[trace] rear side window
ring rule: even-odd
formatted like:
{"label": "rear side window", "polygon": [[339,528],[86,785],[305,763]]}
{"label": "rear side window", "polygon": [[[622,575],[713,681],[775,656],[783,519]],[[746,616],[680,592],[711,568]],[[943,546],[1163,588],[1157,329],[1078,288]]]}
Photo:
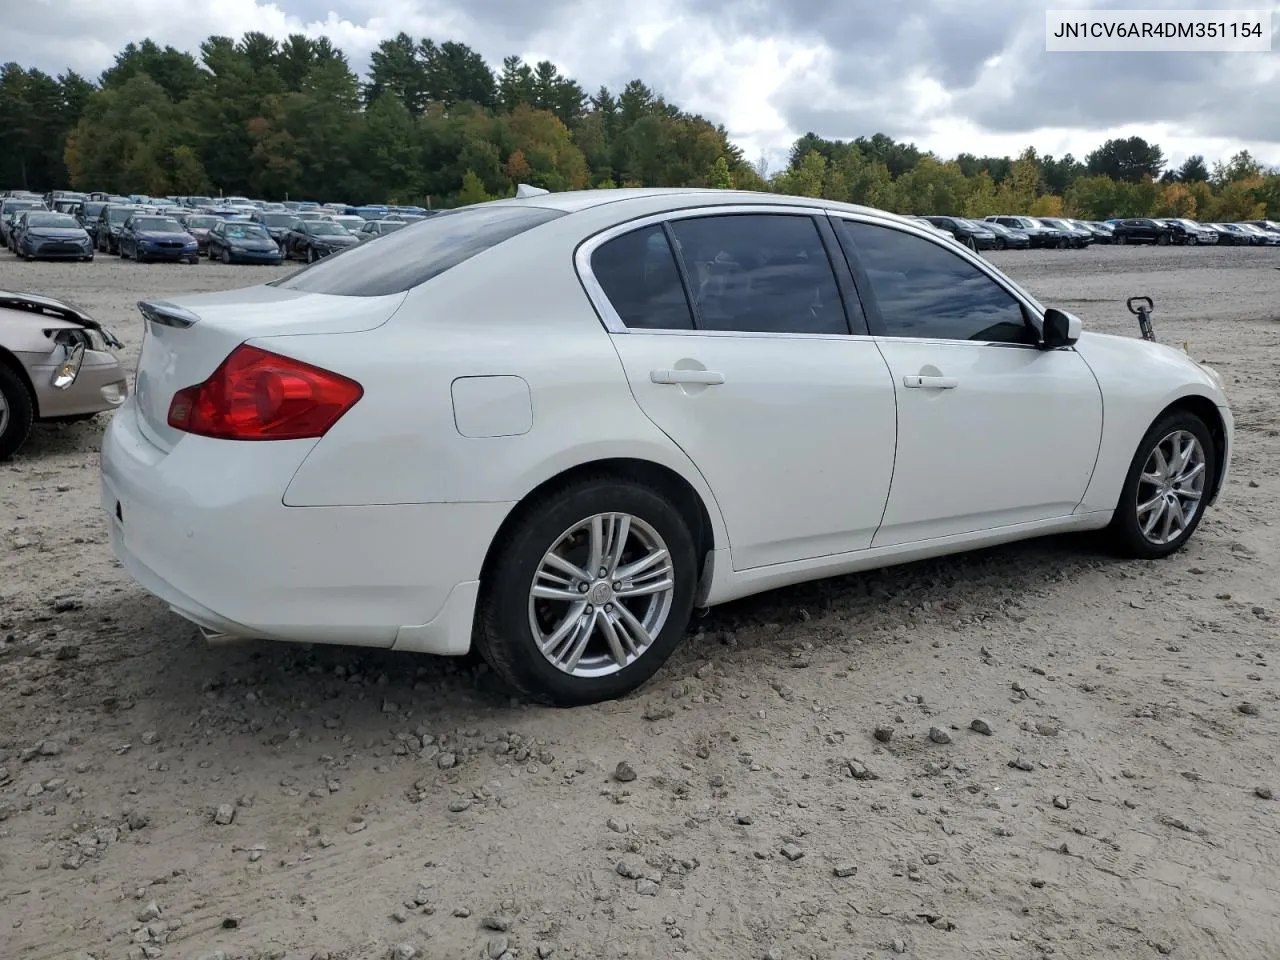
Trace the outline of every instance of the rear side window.
{"label": "rear side window", "polygon": [[624,324],[629,328],[667,330],[692,329],[694,325],[691,311],[672,250],[660,224],[629,232],[608,241],[592,252],[591,271]]}
{"label": "rear side window", "polygon": [[270,284],[280,288],[330,295],[374,297],[402,293],[519,234],[564,215],[562,211],[536,207],[479,205],[448,211],[385,236],[376,244],[365,244],[342,251]]}

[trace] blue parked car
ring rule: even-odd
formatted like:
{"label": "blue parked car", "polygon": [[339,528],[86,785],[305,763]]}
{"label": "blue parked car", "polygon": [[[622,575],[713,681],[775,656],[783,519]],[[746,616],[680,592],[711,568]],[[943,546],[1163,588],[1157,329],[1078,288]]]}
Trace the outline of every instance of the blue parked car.
{"label": "blue parked car", "polygon": [[198,262],[199,248],[196,238],[174,217],[150,215],[139,211],[128,218],[122,229],[118,241],[119,253],[122,258],[132,257],[138,263],[156,260],[180,261],[194,264]]}
{"label": "blue parked car", "polygon": [[282,263],[284,256],[278,242],[271,235],[263,224],[249,220],[228,220],[215,223],[208,234],[208,256],[211,261],[217,259],[224,263],[252,263],[274,265]]}

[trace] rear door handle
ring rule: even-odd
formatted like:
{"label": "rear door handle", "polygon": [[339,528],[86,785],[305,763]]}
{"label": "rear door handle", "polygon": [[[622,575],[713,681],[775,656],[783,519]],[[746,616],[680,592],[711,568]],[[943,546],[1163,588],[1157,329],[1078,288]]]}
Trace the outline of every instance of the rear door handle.
{"label": "rear door handle", "polygon": [[686,384],[719,385],[725,382],[724,374],[707,370],[671,369],[651,370],[650,379],[654,384]]}
{"label": "rear door handle", "polygon": [[904,386],[908,388],[947,389],[955,389],[958,385],[958,379],[949,377],[912,375],[904,377]]}

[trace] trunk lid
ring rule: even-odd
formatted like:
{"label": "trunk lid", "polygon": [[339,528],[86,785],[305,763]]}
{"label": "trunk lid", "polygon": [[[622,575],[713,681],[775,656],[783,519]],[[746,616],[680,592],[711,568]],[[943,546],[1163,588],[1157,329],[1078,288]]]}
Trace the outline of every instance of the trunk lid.
{"label": "trunk lid", "polygon": [[175,392],[204,381],[239,344],[261,337],[300,334],[358,333],[383,325],[406,299],[406,292],[380,297],[349,297],[307,293],[264,285],[240,290],[182,296],[167,300],[139,301],[144,320],[144,336],[137,368],[134,396],[141,431],[158,447],[169,452],[185,434],[168,426],[169,407]]}

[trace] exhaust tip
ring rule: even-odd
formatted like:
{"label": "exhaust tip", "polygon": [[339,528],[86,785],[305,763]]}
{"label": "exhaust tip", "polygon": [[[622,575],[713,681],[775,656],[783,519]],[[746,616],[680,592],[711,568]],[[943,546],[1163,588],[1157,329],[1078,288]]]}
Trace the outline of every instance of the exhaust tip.
{"label": "exhaust tip", "polygon": [[203,626],[199,626],[200,632],[206,642],[210,646],[225,646],[242,643],[251,642],[252,638],[227,634],[215,631]]}

